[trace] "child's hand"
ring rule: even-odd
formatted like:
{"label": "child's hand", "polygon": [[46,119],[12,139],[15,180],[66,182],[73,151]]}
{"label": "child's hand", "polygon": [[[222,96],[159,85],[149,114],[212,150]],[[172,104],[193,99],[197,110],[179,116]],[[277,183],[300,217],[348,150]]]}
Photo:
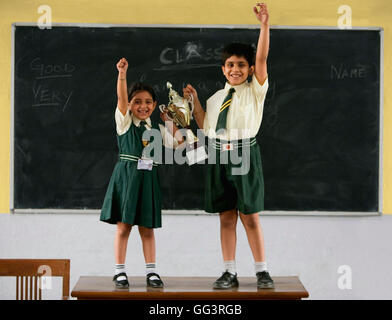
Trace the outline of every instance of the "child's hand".
{"label": "child's hand", "polygon": [[194,99],[194,100],[198,100],[198,97],[196,89],[194,88],[189,84],[184,88],[183,87],[183,92],[184,98],[189,99],[190,95],[192,95]]}
{"label": "child's hand", "polygon": [[[255,12],[256,17],[261,23],[262,24],[268,24],[269,17],[267,7],[265,3],[257,3],[257,5],[254,7],[253,8],[254,14]],[[260,10],[258,12],[258,10],[256,6],[258,6]]]}
{"label": "child's hand", "polygon": [[128,63],[126,59],[125,58],[121,58],[123,59],[120,59],[116,66],[120,74],[126,74],[128,67]]}

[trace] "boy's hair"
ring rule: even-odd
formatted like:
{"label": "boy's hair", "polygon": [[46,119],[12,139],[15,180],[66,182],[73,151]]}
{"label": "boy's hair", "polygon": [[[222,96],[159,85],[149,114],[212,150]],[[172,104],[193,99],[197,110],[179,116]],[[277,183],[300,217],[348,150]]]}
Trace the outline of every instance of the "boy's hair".
{"label": "boy's hair", "polygon": [[228,45],[227,45],[223,48],[222,55],[222,66],[224,66],[227,59],[234,55],[240,57],[244,57],[247,61],[249,65],[249,66],[253,66],[255,63],[255,55],[253,47],[251,45],[242,43],[232,43]]}
{"label": "boy's hair", "polygon": [[137,92],[144,91],[146,91],[150,93],[154,102],[158,100],[156,100],[156,95],[154,90],[151,86],[144,83],[139,82],[136,82],[132,83],[128,90],[128,101],[131,101],[134,96]]}

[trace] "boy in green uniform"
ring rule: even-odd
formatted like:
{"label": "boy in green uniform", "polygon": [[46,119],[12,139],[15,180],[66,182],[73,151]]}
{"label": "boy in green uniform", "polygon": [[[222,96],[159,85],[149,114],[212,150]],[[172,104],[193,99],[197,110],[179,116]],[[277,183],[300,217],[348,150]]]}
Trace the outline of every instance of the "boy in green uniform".
{"label": "boy in green uniform", "polygon": [[[205,211],[210,212],[220,212],[220,232],[222,253],[224,262],[224,273],[214,282],[213,287],[217,289],[225,289],[238,286],[235,258],[236,242],[236,225],[239,216],[244,226],[255,263],[255,268],[258,288],[274,288],[274,283],[267,270],[262,229],[260,223],[258,212],[264,209],[264,184],[260,151],[255,137],[261,125],[265,97],[268,89],[267,59],[269,47],[269,36],[268,13],[266,5],[258,3],[253,9],[256,16],[260,23],[260,33],[255,58],[253,49],[250,45],[234,43],[225,47],[222,54],[222,70],[227,82],[224,89],[218,91],[211,97],[207,101],[206,111],[202,108],[195,89],[190,85],[183,89],[185,98],[192,94],[195,101],[194,116],[198,125],[209,139],[216,150],[216,164],[208,164],[207,169],[205,191]],[[248,170],[242,174],[233,174],[233,169],[239,167],[226,155],[236,151],[243,155],[247,147],[249,154]],[[228,162],[221,161],[222,157],[229,158]],[[252,76],[252,82],[247,81],[248,76]]]}

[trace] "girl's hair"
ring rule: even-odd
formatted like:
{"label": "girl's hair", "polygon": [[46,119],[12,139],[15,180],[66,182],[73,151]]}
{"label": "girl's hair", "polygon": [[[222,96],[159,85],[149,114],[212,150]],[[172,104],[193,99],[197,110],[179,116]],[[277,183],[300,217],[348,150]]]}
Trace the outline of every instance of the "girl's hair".
{"label": "girl's hair", "polygon": [[139,82],[136,82],[132,83],[128,90],[128,101],[131,101],[134,96],[137,92],[144,91],[146,91],[150,93],[154,102],[158,100],[156,100],[156,95],[154,89],[150,86],[144,83]]}
{"label": "girl's hair", "polygon": [[240,57],[244,57],[247,61],[249,65],[249,66],[253,66],[255,63],[254,59],[255,59],[254,49],[251,45],[242,43],[232,43],[226,46],[225,46],[222,52],[222,66],[224,66],[227,59],[234,55]]}

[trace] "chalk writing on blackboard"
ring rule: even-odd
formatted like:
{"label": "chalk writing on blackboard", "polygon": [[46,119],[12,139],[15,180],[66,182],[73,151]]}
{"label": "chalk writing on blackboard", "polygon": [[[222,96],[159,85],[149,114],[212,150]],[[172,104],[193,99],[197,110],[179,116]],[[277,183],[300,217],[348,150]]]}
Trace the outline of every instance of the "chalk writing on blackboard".
{"label": "chalk writing on blackboard", "polygon": [[76,70],[75,66],[69,63],[59,64],[46,64],[42,63],[40,58],[34,58],[30,64],[30,68],[38,74],[36,78],[36,79],[55,78],[64,78],[71,77],[73,72]]}
{"label": "chalk writing on blackboard", "polygon": [[349,66],[342,64],[338,65],[340,66],[331,65],[330,78],[333,79],[352,79],[365,78],[365,67],[361,65],[355,66],[356,67]]}
{"label": "chalk writing on blackboard", "polygon": [[[64,112],[68,104],[73,93],[73,90],[65,89],[63,88],[67,87],[68,81],[71,80],[72,75],[76,68],[72,63],[43,63],[39,57],[31,60],[30,67],[34,74],[34,84],[32,88],[33,100],[32,107],[62,107],[62,111]],[[64,80],[68,80],[65,84]]]}
{"label": "chalk writing on blackboard", "polygon": [[45,85],[39,84],[32,87],[34,102],[31,107],[50,106],[62,106],[63,111],[64,111],[70,99],[73,92],[72,90],[68,92],[60,91],[62,90],[53,89]]}
{"label": "chalk writing on blackboard", "polygon": [[159,55],[159,60],[162,66],[154,70],[160,71],[158,70],[189,69],[202,68],[220,66],[221,54],[223,47],[221,46],[214,48],[206,48],[199,44],[192,42],[188,42],[179,48],[167,47],[162,49]]}

